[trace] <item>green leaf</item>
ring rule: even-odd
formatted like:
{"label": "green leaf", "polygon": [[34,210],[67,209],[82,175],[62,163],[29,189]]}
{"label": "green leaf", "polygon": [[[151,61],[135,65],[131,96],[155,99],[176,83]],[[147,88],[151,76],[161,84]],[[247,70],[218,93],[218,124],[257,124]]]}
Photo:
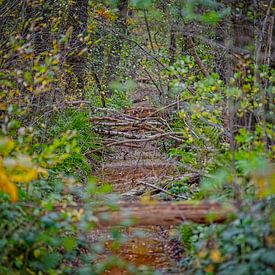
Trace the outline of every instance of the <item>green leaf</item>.
{"label": "green leaf", "polygon": [[112,190],[112,186],[113,185],[109,184],[106,183],[101,185],[97,188],[96,192],[97,190],[97,193],[104,193],[102,194],[106,193],[110,193]]}
{"label": "green leaf", "polygon": [[266,250],[263,254],[262,252],[261,259],[262,261],[267,264],[272,265],[274,266],[275,264],[275,252],[271,250],[267,251]]}
{"label": "green leaf", "polygon": [[212,12],[207,13],[202,16],[202,22],[209,23],[207,24],[212,24],[219,23],[217,22],[221,19],[220,18],[219,14],[215,11],[210,11]]}
{"label": "green leaf", "polygon": [[45,269],[52,269],[57,267],[60,262],[61,258],[61,255],[60,254],[56,252],[52,252],[52,253],[45,255],[42,259],[42,263]]}
{"label": "green leaf", "polygon": [[221,189],[228,181],[229,176],[229,172],[227,170],[221,169],[214,173],[216,174],[211,175],[211,177],[204,179],[202,183],[202,187],[201,190],[203,190],[205,192],[213,191],[214,190]]}
{"label": "green leaf", "polygon": [[65,249],[65,250],[70,251],[74,249],[77,245],[77,243],[75,239],[71,237],[66,237],[68,238],[64,238],[63,241],[63,245]]}
{"label": "green leaf", "polygon": [[136,7],[142,9],[149,8],[152,4],[153,1],[151,0],[131,0],[131,4],[132,4]]}
{"label": "green leaf", "polygon": [[27,82],[31,82],[32,78],[32,75],[30,71],[25,71],[24,73],[24,77],[26,81]]}

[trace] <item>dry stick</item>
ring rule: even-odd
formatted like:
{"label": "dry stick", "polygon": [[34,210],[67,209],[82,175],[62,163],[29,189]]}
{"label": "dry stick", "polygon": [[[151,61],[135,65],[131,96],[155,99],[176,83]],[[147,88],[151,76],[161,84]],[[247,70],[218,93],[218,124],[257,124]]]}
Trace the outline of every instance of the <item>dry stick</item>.
{"label": "dry stick", "polygon": [[209,77],[210,75],[207,69],[202,62],[202,61],[198,55],[195,49],[195,45],[191,36],[189,36],[188,35],[187,40],[190,46],[190,49],[189,49],[192,56],[194,57],[195,61],[205,76],[205,77]]}
{"label": "dry stick", "polygon": [[116,136],[122,136],[127,138],[131,138],[140,139],[146,138],[146,137],[139,135],[138,135],[131,133],[124,132],[111,130],[95,129],[94,130],[95,132],[100,134]]}
{"label": "dry stick", "polygon": [[[118,34],[121,36],[126,40],[133,43],[139,47],[137,48],[139,48],[145,53],[156,61],[157,63],[158,64],[166,70],[169,71],[169,68],[164,64],[155,56],[148,51],[143,47],[136,41],[127,37],[128,36],[123,35],[120,33]],[[112,31],[111,31],[111,32],[115,33]]]}
{"label": "dry stick", "polygon": [[132,147],[133,148],[137,148],[141,149],[142,147],[136,144],[126,143],[124,143],[123,146]]}
{"label": "dry stick", "polygon": [[157,121],[150,121],[142,123],[129,121],[125,122],[121,122],[124,120],[113,120],[116,122],[111,122],[101,121],[93,123],[97,126],[97,125],[102,126],[112,127],[121,126],[131,126],[135,127],[146,126],[146,125],[151,127],[153,125],[160,126],[164,125],[163,124]]}
{"label": "dry stick", "polygon": [[137,162],[135,167],[134,172],[134,174],[137,169],[142,155],[143,151],[144,149],[145,151],[145,148],[148,143],[149,142],[145,142],[143,146],[141,151],[140,152]]}
{"label": "dry stick", "polygon": [[145,148],[148,143],[149,142],[145,142],[141,150],[140,149],[140,153],[136,164],[132,174],[133,174],[133,176],[131,182],[133,185],[134,181],[134,175],[136,171],[138,168],[139,163],[143,152]]}
{"label": "dry stick", "polygon": [[151,48],[153,52],[155,52],[154,45],[153,47],[153,43],[151,35],[149,24],[146,12],[147,12],[145,8],[143,11],[144,12],[144,16],[146,27],[147,32]]}
{"label": "dry stick", "polygon": [[66,105],[73,105],[86,104],[91,105],[93,104],[89,101],[85,100],[77,100],[73,101],[68,101],[62,102]]}
{"label": "dry stick", "polygon": [[[157,66],[158,72],[157,74],[159,82],[159,88],[155,83],[155,81],[153,81],[153,82],[157,88],[159,92],[159,96],[164,95],[164,91],[162,85],[162,80],[160,74],[159,64],[157,62]],[[146,26],[147,31],[149,38],[150,43],[153,53],[155,54],[156,52],[154,48],[153,43],[151,36],[151,34],[148,21],[145,9],[144,11],[144,14]],[[144,68],[147,74],[148,74],[148,70],[147,72],[145,68]],[[150,73],[149,76],[151,79]]]}
{"label": "dry stick", "polygon": [[142,182],[144,181],[140,181],[137,183],[142,184],[146,186],[151,187],[155,189],[165,193],[171,196],[177,197],[178,198],[185,199],[185,200],[189,198],[187,196],[179,195],[174,194],[170,192],[165,189],[150,183]]}
{"label": "dry stick", "polygon": [[[167,106],[161,108],[144,118],[139,118],[139,119],[136,117],[128,115],[119,111],[120,110],[105,108],[92,108],[94,112],[101,111],[105,112],[116,113],[122,117],[123,117],[123,119],[108,117],[109,116],[99,117],[91,117],[90,120],[93,121],[97,120],[101,121],[105,120],[116,121],[123,121],[124,118],[124,120],[137,121],[137,119],[140,121],[147,120],[147,118],[152,118],[152,115],[156,114],[161,111],[174,105],[176,103],[174,103]],[[85,104],[91,105],[91,102],[83,100],[78,100],[80,101],[66,101],[62,104],[70,105],[74,105]],[[58,108],[58,106],[54,106],[57,108]]]}
{"label": "dry stick", "polygon": [[160,112],[173,106],[178,104],[178,101],[176,101],[170,104],[160,108],[155,111],[148,116],[146,117],[151,117],[156,114]]}
{"label": "dry stick", "polygon": [[158,139],[166,136],[181,135],[184,133],[180,132],[166,132],[150,136],[136,135],[131,133],[127,133],[118,131],[106,130],[99,129],[96,129],[95,128],[96,132],[108,135],[117,135],[125,137],[132,139],[136,141],[139,140],[140,142],[143,141],[150,141]]}
{"label": "dry stick", "polygon": [[[89,120],[94,123],[97,124],[101,125],[101,124],[103,125],[105,123],[110,123],[115,124],[126,123],[122,121],[125,121],[125,119],[116,118],[112,117],[104,116],[102,117],[91,117]],[[130,123],[135,123],[133,122],[127,122],[127,124]],[[106,122],[106,120],[109,121],[113,121],[111,122]]]}
{"label": "dry stick", "polygon": [[[68,105],[77,105],[86,104],[92,106],[90,107],[93,112],[98,112],[100,111],[110,113],[115,113],[122,116],[126,117],[133,120],[136,120],[136,118],[132,116],[127,115],[119,111],[119,110],[107,108],[97,107],[95,108],[93,107],[91,102],[90,101],[82,100],[79,100],[75,101],[67,101],[63,102],[63,104]],[[60,107],[56,105],[54,107],[58,108]]]}
{"label": "dry stick", "polygon": [[227,52],[231,51],[232,52],[243,55],[250,54],[251,54],[251,51],[238,47],[232,45],[228,45],[222,44],[207,38],[201,35],[197,35],[193,33],[185,31],[184,29],[180,28],[177,29],[183,33],[183,35],[184,35],[188,37],[196,38],[209,45],[209,46],[221,49]]}
{"label": "dry stick", "polygon": [[266,56],[267,56],[266,61],[266,63],[268,67],[270,66],[271,56],[272,46],[272,42],[274,23],[274,16],[271,16],[270,21],[270,23],[268,31],[268,41],[267,45],[268,44]]}
{"label": "dry stick", "polygon": [[[134,44],[144,52],[144,53],[152,58],[160,65],[166,70],[169,71],[169,67],[168,67],[158,59],[155,55],[151,53],[142,46],[136,41],[130,38],[126,35],[116,30],[111,26],[109,26],[104,22],[99,21],[100,24],[104,24],[107,27],[109,27],[109,30],[106,31],[108,31],[116,36],[119,36],[124,39]],[[95,20],[97,20],[96,17]]]}
{"label": "dry stick", "polygon": [[163,137],[169,136],[169,137],[178,141],[178,138],[173,136],[174,135],[182,135],[182,132],[167,132],[165,133],[157,134],[146,138],[138,139],[131,139],[123,140],[107,144],[105,146],[89,151],[89,153],[94,153],[94,152],[102,150],[107,146],[109,147],[118,145],[130,142],[144,142],[151,141],[162,138]]}
{"label": "dry stick", "polygon": [[147,70],[145,66],[141,66],[142,68],[146,73],[149,77],[152,82],[157,89],[160,94],[164,93],[163,92],[161,89],[152,77],[148,70]]}
{"label": "dry stick", "polygon": [[[151,47],[153,53],[155,54],[155,50],[153,45],[153,41],[152,41],[150,29],[148,19],[146,14],[146,10],[144,8],[144,15],[146,27],[149,39],[149,40]],[[149,73],[144,66],[143,68],[145,71],[149,76],[152,81],[157,88],[159,92],[160,96],[164,94],[164,91],[162,87],[162,81],[160,75],[160,70],[159,70],[158,71],[158,78],[160,86],[159,88],[158,86],[152,78]],[[157,62],[157,68],[159,69],[159,68],[159,64]]]}
{"label": "dry stick", "polygon": [[143,124],[143,129],[150,131],[152,131],[160,133],[164,133],[165,131],[163,129],[154,127],[154,126],[147,123],[144,125]]}
{"label": "dry stick", "polygon": [[[92,119],[92,121],[95,120],[99,120],[99,121],[94,123],[95,126],[112,127],[120,127],[125,126],[126,128],[120,129],[120,132],[123,132],[128,131],[136,127],[136,128],[143,129],[160,133],[160,132],[163,133],[164,131],[163,129],[155,127],[158,126],[166,126],[168,125],[164,125],[164,123],[156,121],[151,121],[139,122],[133,121],[121,122],[117,122],[116,121],[124,121],[122,120],[110,120],[115,122],[111,122],[107,122],[102,119],[103,121],[102,123],[100,117],[95,118],[97,119]],[[100,129],[95,129],[95,131],[100,132],[104,134],[103,130],[106,134],[108,134],[108,130]],[[134,127],[129,129],[127,129],[127,126],[130,127]],[[170,129],[172,132],[171,128]]]}
{"label": "dry stick", "polygon": [[[196,172],[190,174],[190,173],[182,175],[177,177],[167,176],[166,175],[165,180],[155,182],[155,186],[158,187],[164,188],[165,187],[172,183],[172,182],[185,179],[188,177],[189,179],[186,184],[190,184],[194,183],[194,179],[198,178],[202,176],[202,173],[197,173],[197,171],[194,171]],[[133,192],[133,190],[131,190],[128,192],[124,192],[126,193],[121,194],[121,196],[125,196],[130,194],[131,195],[137,196],[138,195],[142,195],[144,192],[144,190],[135,190],[137,191],[133,194],[131,194],[131,191]],[[158,189],[155,190],[158,191]],[[171,195],[175,196],[172,194],[171,194]]]}
{"label": "dry stick", "polygon": [[[131,119],[136,121],[137,119],[136,117],[130,116],[123,113],[118,110],[106,108],[95,108],[93,109],[96,113],[96,111],[103,111],[107,112],[116,113],[126,118]],[[141,120],[147,120],[145,119],[150,118],[154,115],[160,112],[173,106],[178,104],[178,101],[176,101],[166,106],[162,107],[151,113],[151,114],[144,118],[139,119]],[[80,101],[66,101],[63,103],[67,105],[71,105],[86,104],[91,105],[91,102],[83,100],[78,100]],[[104,117],[98,117],[99,120],[104,120]],[[105,119],[112,119],[116,120],[116,118],[105,117],[107,118]],[[92,120],[97,119],[95,118],[89,118]],[[179,100],[179,102],[184,102],[181,100]]]}

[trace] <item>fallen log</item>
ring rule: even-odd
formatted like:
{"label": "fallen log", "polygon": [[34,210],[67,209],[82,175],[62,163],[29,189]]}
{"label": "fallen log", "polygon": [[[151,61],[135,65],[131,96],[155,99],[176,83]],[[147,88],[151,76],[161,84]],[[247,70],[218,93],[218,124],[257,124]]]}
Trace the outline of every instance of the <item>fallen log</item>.
{"label": "fallen log", "polygon": [[157,202],[153,201],[148,203],[124,203],[120,204],[118,209],[112,210],[105,208],[98,209],[95,214],[98,219],[98,225],[104,227],[104,226],[125,225],[145,226],[154,225],[175,225],[183,223],[185,221],[191,221],[197,223],[209,224],[210,223],[221,223],[233,218],[237,210],[233,204],[223,204],[216,202],[196,202],[192,201],[178,202],[170,203],[172,202]]}

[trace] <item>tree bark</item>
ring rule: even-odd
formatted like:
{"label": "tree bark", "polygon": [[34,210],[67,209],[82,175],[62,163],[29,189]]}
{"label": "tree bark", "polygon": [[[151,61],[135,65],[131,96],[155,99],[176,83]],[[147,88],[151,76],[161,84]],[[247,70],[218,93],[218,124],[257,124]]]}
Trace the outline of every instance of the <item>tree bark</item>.
{"label": "tree bark", "polygon": [[166,202],[155,202],[153,201],[146,204],[142,203],[123,203],[119,205],[119,209],[116,211],[112,211],[107,208],[101,208],[94,213],[98,217],[98,226],[104,226],[123,225],[127,221],[132,220],[135,226],[164,225],[176,225],[186,221],[192,221],[196,223],[200,223],[207,224],[215,222],[216,223],[221,223],[233,218],[236,211],[236,208],[231,204],[227,205],[215,202],[180,202],[176,203]]}

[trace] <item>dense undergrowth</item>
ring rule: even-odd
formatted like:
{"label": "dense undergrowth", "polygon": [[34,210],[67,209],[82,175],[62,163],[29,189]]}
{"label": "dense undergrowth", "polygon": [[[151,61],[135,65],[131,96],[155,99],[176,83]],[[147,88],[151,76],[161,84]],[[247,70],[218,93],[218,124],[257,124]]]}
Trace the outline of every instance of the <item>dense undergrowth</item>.
{"label": "dense undergrowth", "polygon": [[[168,184],[169,192],[187,195],[190,200],[211,200],[234,202],[238,210],[234,219],[222,224],[199,225],[186,222],[178,228],[178,237],[184,248],[184,255],[177,265],[178,269],[187,274],[274,274],[275,259],[274,246],[274,230],[275,226],[274,205],[275,184],[274,173],[274,69],[270,55],[262,61],[257,55],[268,43],[259,46],[271,29],[262,33],[256,28],[255,39],[244,50],[254,49],[255,57],[230,52],[224,49],[217,50],[200,40],[202,32],[206,32],[211,40],[216,35],[214,29],[215,23],[225,29],[224,42],[229,43],[230,26],[222,17],[230,13],[226,1],[219,4],[215,1],[186,1],[184,13],[180,12],[181,1],[171,1],[165,6],[163,1],[130,1],[127,21],[127,31],[118,19],[122,15],[113,1],[88,1],[89,18],[85,32],[77,25],[74,32],[70,17],[63,18],[64,14],[73,13],[81,21],[80,9],[72,7],[75,1],[13,1],[0,1],[0,23],[0,101],[0,274],[99,274],[112,266],[120,266],[134,273],[153,274],[158,272],[144,266],[142,271],[114,256],[105,261],[97,261],[97,255],[105,251],[102,243],[89,246],[89,233],[94,229],[96,221],[93,210],[98,204],[115,207],[118,198],[104,195],[112,189],[109,185],[98,186],[92,177],[94,170],[101,161],[102,140],[93,130],[90,116],[97,108],[120,109],[131,107],[131,94],[137,86],[131,79],[145,75],[150,84],[160,95],[159,104],[177,101],[177,108],[173,109],[167,121],[171,130],[182,133],[183,142],[165,141],[167,157],[177,160],[179,170],[184,174],[195,173],[199,179],[192,185],[188,176]],[[258,13],[253,13],[253,5],[248,5],[242,0],[232,6],[231,17],[237,19],[244,15],[250,25],[257,27],[264,18],[272,19],[259,2]],[[195,55],[185,41],[187,35],[177,32],[178,46],[175,51],[168,45],[173,36],[166,37],[175,24],[194,30],[194,24],[199,30]],[[146,17],[152,25],[153,41],[150,34],[141,32],[140,25]],[[124,240],[116,228],[110,230],[117,248]],[[202,66],[207,67],[208,74],[202,71]],[[120,81],[114,81],[113,72]],[[128,34],[128,40],[120,40]],[[237,50],[229,45],[230,50]]]}

